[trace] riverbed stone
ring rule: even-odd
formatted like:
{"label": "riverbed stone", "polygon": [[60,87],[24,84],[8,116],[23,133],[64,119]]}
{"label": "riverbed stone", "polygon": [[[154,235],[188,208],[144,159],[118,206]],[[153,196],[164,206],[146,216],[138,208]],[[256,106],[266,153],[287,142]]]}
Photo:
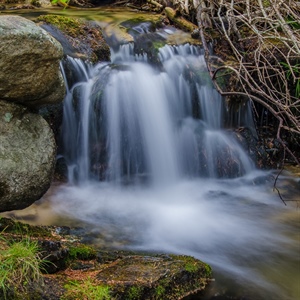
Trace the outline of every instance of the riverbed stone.
{"label": "riverbed stone", "polygon": [[210,280],[211,274],[211,267],[201,261],[189,256],[168,254],[170,255],[130,255],[121,257],[117,260],[110,263],[100,270],[96,277],[100,284],[109,285],[118,299],[181,299],[196,292],[204,290]]}
{"label": "riverbed stone", "polygon": [[[64,233],[57,226],[34,226],[3,217],[0,221],[0,231],[4,232],[8,241],[11,237],[21,239],[24,233],[39,242],[41,259],[46,259],[42,267],[46,266],[47,274],[40,274],[44,283],[41,290],[40,282],[34,282],[30,287],[24,286],[19,290],[19,281],[14,287],[12,297],[7,297],[8,300],[25,299],[24,295],[29,299],[45,299],[49,300],[72,299],[96,299],[99,291],[108,291],[109,295],[100,299],[164,300],[175,300],[184,299],[191,294],[203,291],[212,280],[212,271],[209,265],[191,256],[169,254],[145,253],[111,249],[103,249],[91,244],[85,244],[81,241],[85,233],[83,227],[80,235],[73,234],[80,231],[71,228]],[[7,247],[5,239],[0,240],[0,250]],[[51,264],[56,265],[49,270]],[[0,288],[0,298],[2,297]]]}
{"label": "riverbed stone", "polygon": [[65,88],[63,78],[59,67],[60,61],[63,56],[63,49],[59,42],[56,40],[44,30],[31,21],[22,17],[13,15],[4,15],[0,17],[0,84],[0,99],[11,102],[21,103],[21,104],[32,107],[39,107],[45,104],[51,104],[63,101],[65,93]]}
{"label": "riverbed stone", "polygon": [[69,56],[91,62],[92,63],[96,63],[100,61],[110,61],[110,49],[104,38],[100,25],[92,21],[87,21],[83,19],[65,16],[45,15],[37,17],[38,24],[56,39],[60,42],[63,47],[64,53]]}
{"label": "riverbed stone", "polygon": [[0,101],[0,198],[0,212],[18,209],[22,209],[30,205],[37,200],[47,191],[50,186],[54,169],[56,152],[56,146],[53,133],[48,124],[41,116],[30,112],[26,107],[12,103]]}

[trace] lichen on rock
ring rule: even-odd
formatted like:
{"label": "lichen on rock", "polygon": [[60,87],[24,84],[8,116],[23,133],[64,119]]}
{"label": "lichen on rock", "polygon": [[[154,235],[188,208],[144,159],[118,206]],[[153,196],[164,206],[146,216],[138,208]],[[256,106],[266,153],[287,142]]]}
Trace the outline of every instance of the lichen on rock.
{"label": "lichen on rock", "polygon": [[56,149],[53,133],[46,121],[41,116],[32,113],[22,106],[4,101],[0,101],[0,179],[0,212],[5,211],[25,208],[41,197],[46,192],[50,185],[54,168]]}
{"label": "lichen on rock", "polygon": [[19,103],[32,107],[38,107],[45,104],[56,103],[63,101],[65,93],[65,88],[61,72],[60,73],[59,64],[63,54],[62,47],[58,41],[56,40],[44,30],[31,21],[19,16],[9,15],[0,15],[0,70],[0,98],[6,101]]}

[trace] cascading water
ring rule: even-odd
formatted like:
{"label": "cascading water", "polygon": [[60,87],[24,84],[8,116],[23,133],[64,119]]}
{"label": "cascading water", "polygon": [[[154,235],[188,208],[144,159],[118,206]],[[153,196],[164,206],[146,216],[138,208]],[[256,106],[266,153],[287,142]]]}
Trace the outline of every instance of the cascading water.
{"label": "cascading water", "polygon": [[[99,244],[111,247],[171,252],[192,255],[212,265],[216,282],[205,299],[295,300],[299,294],[299,239],[297,228],[286,222],[295,212],[289,206],[285,207],[273,192],[272,172],[257,171],[248,156],[235,137],[235,132],[223,128],[230,126],[248,126],[253,131],[250,107],[243,106],[238,114],[228,110],[222,99],[212,87],[200,48],[188,45],[176,46],[165,46],[159,50],[155,66],[149,64],[147,55],[133,55],[134,45],[128,43],[112,50],[112,62],[102,63],[93,67],[85,65],[80,60],[70,59],[66,62],[72,71],[67,77],[67,96],[64,103],[63,142],[61,153],[68,167],[69,184],[56,187],[50,195],[46,215],[42,211],[42,205],[35,207],[43,217],[42,224],[51,214],[60,217],[57,225],[69,224],[68,219],[86,223]],[[147,27],[140,28],[137,32],[143,32]],[[52,219],[48,224],[56,223]]]}
{"label": "cascading water", "polygon": [[[222,124],[228,113],[221,98],[208,80],[204,59],[199,48],[187,44],[175,47],[165,46],[160,50],[158,55],[161,65],[159,69],[148,64],[145,56],[138,56],[133,54],[133,45],[129,44],[121,46],[119,51],[112,54],[112,64],[101,64],[89,70],[82,69],[83,80],[72,87],[65,101],[65,114],[63,128],[65,145],[63,155],[66,159],[71,174],[70,178],[77,177],[80,182],[96,177],[118,182],[125,180],[136,180],[141,177],[146,177],[155,184],[162,184],[175,181],[186,176],[233,177],[245,174],[253,169],[253,164],[234,137],[222,129]],[[72,64],[79,65],[76,59]]]}

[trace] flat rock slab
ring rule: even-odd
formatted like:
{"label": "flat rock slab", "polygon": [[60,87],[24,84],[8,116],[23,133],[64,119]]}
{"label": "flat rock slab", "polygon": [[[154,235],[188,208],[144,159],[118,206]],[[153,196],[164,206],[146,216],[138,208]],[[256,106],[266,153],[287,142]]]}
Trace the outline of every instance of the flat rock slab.
{"label": "flat rock slab", "polygon": [[211,275],[211,268],[206,264],[190,256],[176,255],[144,256],[136,255],[122,258],[115,261],[106,266],[96,275],[96,279],[102,284],[106,284],[110,286],[114,293],[120,296],[122,295],[122,299],[181,299],[190,294],[203,290],[206,286]]}
{"label": "flat rock slab", "polygon": [[[99,299],[154,300],[182,299],[194,293],[204,290],[211,280],[212,272],[210,266],[201,261],[190,256],[167,254],[141,253],[109,249],[100,249],[80,242],[80,236],[72,235],[72,229],[50,226],[32,226],[1,217],[0,222],[0,230],[6,239],[0,239],[0,248],[3,241],[20,236],[25,232],[32,239],[37,239],[39,243],[42,257],[46,258],[50,266],[56,265],[56,270],[47,268],[47,272],[53,274],[43,274],[44,284],[42,289],[38,286],[33,286],[27,292],[28,299],[50,300]],[[109,290],[109,298],[100,298],[96,291],[102,288]],[[10,300],[15,300],[20,298],[6,298]]]}

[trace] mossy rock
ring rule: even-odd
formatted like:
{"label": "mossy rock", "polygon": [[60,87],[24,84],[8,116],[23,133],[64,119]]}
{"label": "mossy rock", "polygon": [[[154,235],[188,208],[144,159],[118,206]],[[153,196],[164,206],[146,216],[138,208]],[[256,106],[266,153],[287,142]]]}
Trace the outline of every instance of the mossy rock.
{"label": "mossy rock", "polygon": [[134,255],[136,256],[128,256],[113,262],[101,270],[96,277],[100,284],[109,285],[112,290],[114,295],[123,299],[181,299],[192,293],[200,291],[204,289],[212,276],[210,266],[190,256],[174,255],[148,256]]}
{"label": "mossy rock", "polygon": [[198,28],[196,25],[182,17],[183,16],[179,16],[175,10],[170,7],[166,7],[164,11],[167,16],[172,23],[177,27],[183,30],[188,32],[192,32]]}
{"label": "mossy rock", "polygon": [[28,235],[32,237],[48,237],[52,236],[51,232],[46,227],[40,226],[30,226],[32,225],[22,223],[9,218],[1,217],[0,218],[0,231],[2,234],[5,233],[9,233],[15,235]]}
{"label": "mossy rock", "polygon": [[[212,273],[210,266],[194,257],[182,255],[144,253],[107,249],[103,250],[79,242],[80,237],[71,236],[68,229],[66,235],[60,235],[60,227],[48,226],[34,226],[22,223],[6,218],[0,218],[0,236],[4,235],[6,240],[15,239],[21,239],[25,234],[27,238],[38,240],[41,249],[40,256],[48,261],[45,266],[48,274],[43,274],[44,283],[42,288],[38,285],[33,285],[22,299],[39,299],[66,300],[83,299],[83,295],[89,299],[118,299],[135,300],[160,299],[164,300],[181,299],[191,294],[204,290],[211,279]],[[15,293],[12,297],[8,296],[7,300],[17,300]],[[98,295],[105,292],[106,298],[102,298]],[[0,238],[0,251],[2,246]]]}
{"label": "mossy rock", "polygon": [[53,15],[41,15],[36,20],[40,26],[47,31],[61,43],[64,49],[64,53],[70,56],[84,59],[95,63],[101,61],[110,61],[110,51],[109,47],[104,39],[101,28],[98,24],[94,22],[72,17]]}
{"label": "mossy rock", "polygon": [[84,24],[84,21],[82,20],[70,17],[53,15],[42,15],[37,18],[38,21],[42,21],[52,25],[56,27],[60,30],[69,35],[72,37],[75,37],[81,34],[84,34],[85,32],[83,28]]}
{"label": "mossy rock", "polygon": [[82,260],[86,260],[95,259],[96,257],[96,250],[92,247],[88,245],[82,244],[74,244],[76,245],[71,245],[69,248],[69,258],[73,260],[77,259]]}
{"label": "mossy rock", "polygon": [[153,33],[151,32],[149,33],[142,34],[137,36],[135,40],[134,50],[135,54],[142,55],[146,52],[149,62],[150,62],[155,65],[159,65],[161,63],[158,57],[159,49],[165,45],[167,40],[157,33]]}

